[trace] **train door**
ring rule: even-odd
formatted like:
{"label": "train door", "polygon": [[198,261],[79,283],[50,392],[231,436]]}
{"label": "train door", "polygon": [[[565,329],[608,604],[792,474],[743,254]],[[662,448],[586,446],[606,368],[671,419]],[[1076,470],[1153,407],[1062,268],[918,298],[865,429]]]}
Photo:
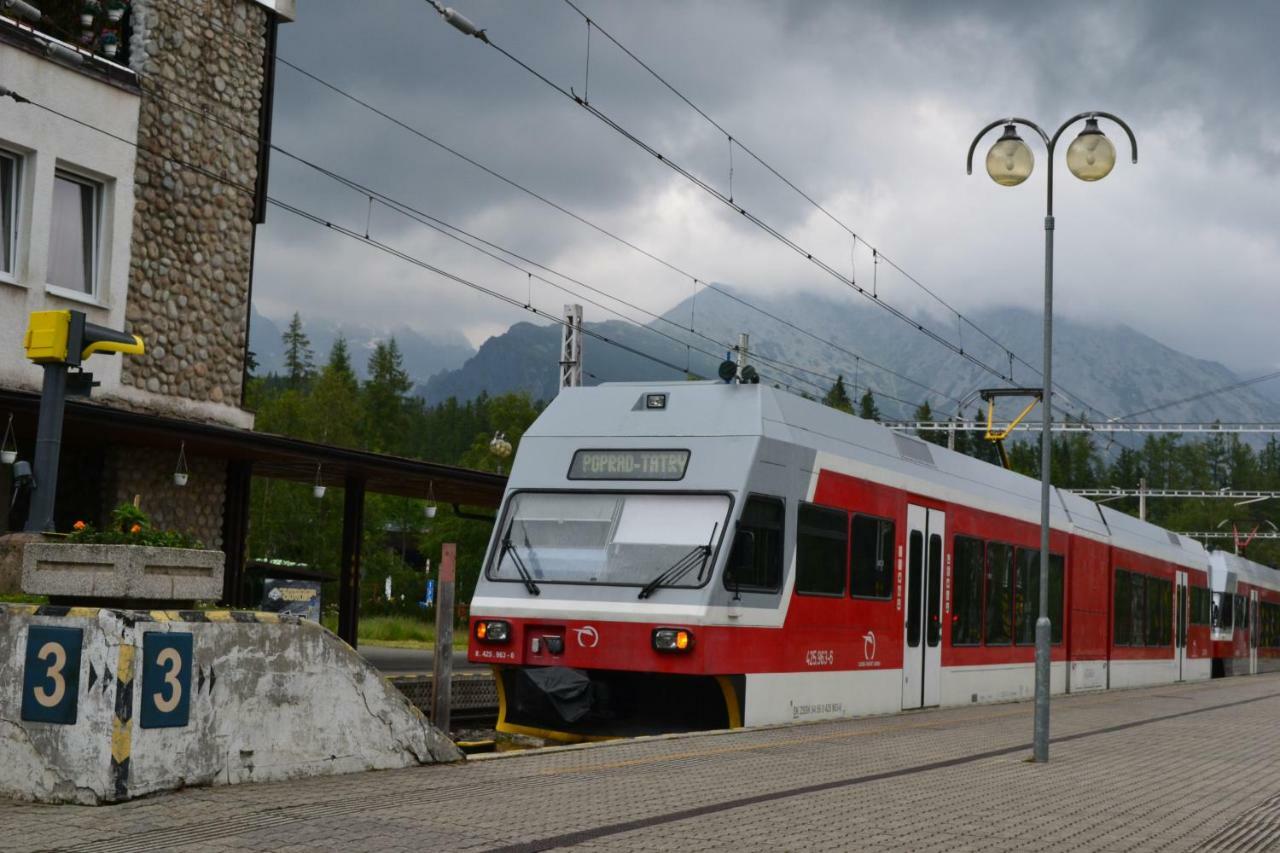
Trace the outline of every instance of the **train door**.
{"label": "train door", "polygon": [[1248,602],[1249,612],[1248,611],[1249,629],[1248,639],[1249,643],[1249,675],[1256,675],[1258,671],[1259,620],[1259,603],[1258,590],[1250,590]]}
{"label": "train door", "polygon": [[1177,681],[1183,681],[1184,675],[1187,642],[1188,608],[1188,574],[1184,571],[1176,571],[1176,578],[1174,635],[1178,674]]}
{"label": "train door", "polygon": [[945,513],[909,504],[907,518],[907,557],[904,595],[903,674],[902,708],[907,709],[936,706],[940,701],[940,675],[942,631],[941,612]]}

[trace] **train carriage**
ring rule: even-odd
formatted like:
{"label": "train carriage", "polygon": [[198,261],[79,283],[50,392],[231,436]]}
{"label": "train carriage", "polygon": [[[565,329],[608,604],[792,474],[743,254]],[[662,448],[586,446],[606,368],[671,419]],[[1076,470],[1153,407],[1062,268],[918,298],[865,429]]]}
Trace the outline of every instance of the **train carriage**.
{"label": "train carriage", "polygon": [[[1034,628],[1038,613],[1040,483],[773,388],[748,383],[615,383],[563,390],[523,437],[471,608],[469,658],[494,665],[500,689],[500,729],[571,740],[631,733],[774,723],[1026,698],[1033,694]],[[1053,631],[1051,689],[1059,693],[1211,677],[1208,554],[1196,543],[1057,489],[1052,492],[1049,600]]]}
{"label": "train carriage", "polygon": [[1219,551],[1211,554],[1210,565],[1212,640],[1212,656],[1215,675],[1243,675],[1280,670],[1280,584],[1275,570],[1255,563],[1237,555]]}

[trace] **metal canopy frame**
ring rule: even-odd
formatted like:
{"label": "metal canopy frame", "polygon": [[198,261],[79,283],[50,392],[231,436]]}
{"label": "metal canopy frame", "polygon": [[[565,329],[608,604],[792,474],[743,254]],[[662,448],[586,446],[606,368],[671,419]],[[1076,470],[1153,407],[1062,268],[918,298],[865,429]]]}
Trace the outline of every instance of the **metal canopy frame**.
{"label": "metal canopy frame", "polygon": [[[174,449],[183,443],[188,454],[228,461],[223,518],[223,541],[226,558],[223,600],[228,606],[243,606],[243,588],[252,476],[344,488],[343,532],[339,572],[339,636],[354,647],[358,633],[360,558],[363,535],[364,497],[367,492],[438,501],[456,506],[498,508],[507,483],[505,475],[334,446],[228,426],[125,410],[85,401],[68,401],[65,408],[64,441],[70,444]],[[38,393],[0,389],[0,414],[11,412],[20,434],[34,436],[40,400]]]}

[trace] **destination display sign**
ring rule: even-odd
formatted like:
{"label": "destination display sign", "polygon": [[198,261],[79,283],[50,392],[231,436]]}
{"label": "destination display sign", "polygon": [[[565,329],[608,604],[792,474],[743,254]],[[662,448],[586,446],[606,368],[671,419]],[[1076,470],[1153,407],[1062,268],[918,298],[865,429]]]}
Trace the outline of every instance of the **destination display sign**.
{"label": "destination display sign", "polygon": [[690,455],[689,450],[607,450],[585,449],[575,452],[568,475],[570,480],[634,480],[677,481],[684,477]]}

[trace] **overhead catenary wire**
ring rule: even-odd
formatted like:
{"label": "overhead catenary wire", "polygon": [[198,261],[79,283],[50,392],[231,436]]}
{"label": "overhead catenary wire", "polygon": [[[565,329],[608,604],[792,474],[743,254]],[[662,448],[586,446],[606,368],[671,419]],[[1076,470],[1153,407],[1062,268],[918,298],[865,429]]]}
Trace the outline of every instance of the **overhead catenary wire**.
{"label": "overhead catenary wire", "polygon": [[[1231,391],[1238,390],[1273,379],[1280,378],[1280,371],[1276,371],[1249,379],[1239,381],[1182,398],[1158,404],[1139,411],[1126,414],[1112,420],[1125,422],[1131,418],[1153,413],[1158,411]],[[1099,425],[1099,429],[1105,430],[1105,425]]]}
{"label": "overhead catenary wire", "polygon": [[958,403],[958,398],[878,362],[811,331],[717,285],[702,276],[696,275],[519,182],[380,108],[363,98],[278,55],[277,62],[328,90],[393,124],[478,170],[669,270],[795,332],[862,362],[889,376],[917,387],[941,399]]}
{"label": "overhead catenary wire", "polygon": [[587,110],[612,129],[705,192],[736,211],[746,219],[829,275],[853,289],[941,346],[1003,381],[1009,381],[1006,374],[972,354],[964,351],[935,331],[884,300],[875,298],[864,289],[767,222],[729,199],[724,193],[697,176],[611,118],[594,105],[584,103],[580,98],[550,79],[490,38],[485,42],[549,87]]}
{"label": "overhead catenary wire", "polygon": [[[814,334],[799,326],[760,308],[752,303],[726,291],[709,282],[703,281],[704,285],[733,300],[797,332],[824,343],[853,357],[856,362],[867,361],[868,365],[905,382],[916,385],[941,398],[959,402],[954,397],[931,387],[912,378],[886,367]],[[243,127],[214,115],[207,107],[195,106],[188,101],[173,97],[163,88],[152,83],[147,87],[150,92],[168,102],[197,114],[224,127],[247,137],[258,138],[255,134]],[[192,168],[211,178],[233,184],[242,191],[251,194],[252,190],[244,185],[240,185],[226,179],[226,175],[220,175],[196,164],[174,160],[182,165]],[[797,365],[792,365],[780,360],[772,359],[756,354],[756,358],[773,363],[781,367],[786,366],[816,376],[831,379],[830,375]],[[284,60],[278,60],[283,64],[323,85],[328,87],[341,94],[352,97],[331,84],[295,65]],[[211,25],[213,29],[227,36],[257,47],[261,46],[257,41],[232,32],[216,25]],[[881,389],[868,386],[871,391],[881,397],[906,405],[918,405],[913,402],[894,395]],[[531,195],[592,227],[607,233],[590,222],[534,193],[530,193]],[[529,191],[455,151],[450,150],[450,153],[457,155],[501,180],[505,180],[525,192]],[[673,265],[629,243],[632,248],[645,254],[657,261],[675,269]],[[415,130],[387,114],[374,110],[386,118],[412,131]],[[179,2],[177,6],[193,11],[198,11],[192,6]],[[156,156],[163,156],[143,146],[138,146],[143,150]],[[694,283],[695,291],[699,278],[690,276]],[[730,146],[739,142],[731,137],[729,141]],[[615,239],[620,239],[616,235],[608,234]],[[859,386],[856,380],[855,388]],[[437,141],[428,139],[433,143]],[[691,329],[695,334],[696,329]]]}
{"label": "overhead catenary wire", "polygon": [[[587,20],[611,43],[714,128],[728,139],[730,147],[730,184],[729,201],[733,202],[732,181],[732,149],[735,144],[758,164],[850,236],[855,247],[859,241],[873,252],[873,258],[881,258],[892,268],[938,303],[956,316],[958,322],[968,325],[994,345],[1007,353],[1010,359],[1019,361],[1039,375],[1041,371],[957,309],[898,263],[858,234],[853,228],[734,135],[684,93],[594,19],[589,18],[585,11],[573,0],[564,0],[565,4],[581,17]],[[1073,398],[1092,411],[1105,414],[1055,381],[1055,385],[1065,397]],[[855,281],[852,271],[848,282]]]}
{"label": "overhead catenary wire", "polygon": [[[324,224],[332,230],[353,238],[461,284],[510,304],[515,305],[563,326],[565,321],[554,314],[547,312],[440,268],[344,227],[328,221],[317,215],[269,196],[266,202],[303,218]],[[141,144],[31,99],[0,85],[0,97],[9,97],[17,103],[35,107],[163,160],[194,171],[251,197],[255,195],[255,189],[193,163],[152,150]],[[678,372],[684,372],[684,368],[671,362],[611,338],[601,333],[582,327],[581,332],[609,345]],[[791,388],[790,383],[782,382],[786,387]]]}
{"label": "overhead catenary wire", "polygon": [[[685,330],[679,323],[534,260],[391,197],[366,185],[327,169],[277,145],[272,145],[274,151],[339,183],[371,201],[376,200],[384,206],[445,236],[458,241],[485,255],[525,274],[531,283],[534,278],[579,298],[584,297],[560,284],[510,261],[500,255],[507,255],[627,307],[660,322]],[[754,352],[753,359],[770,365],[783,374],[823,392],[828,389],[796,374],[796,370],[834,383],[840,377]],[[637,323],[631,318],[595,300],[584,300],[638,327],[655,333],[681,346],[689,347],[703,355],[718,359],[719,353],[692,346],[689,342],[654,327]],[[920,402],[904,399],[883,390],[869,387],[874,395],[909,407],[920,408]],[[689,328],[690,332],[723,351],[734,345]]]}

